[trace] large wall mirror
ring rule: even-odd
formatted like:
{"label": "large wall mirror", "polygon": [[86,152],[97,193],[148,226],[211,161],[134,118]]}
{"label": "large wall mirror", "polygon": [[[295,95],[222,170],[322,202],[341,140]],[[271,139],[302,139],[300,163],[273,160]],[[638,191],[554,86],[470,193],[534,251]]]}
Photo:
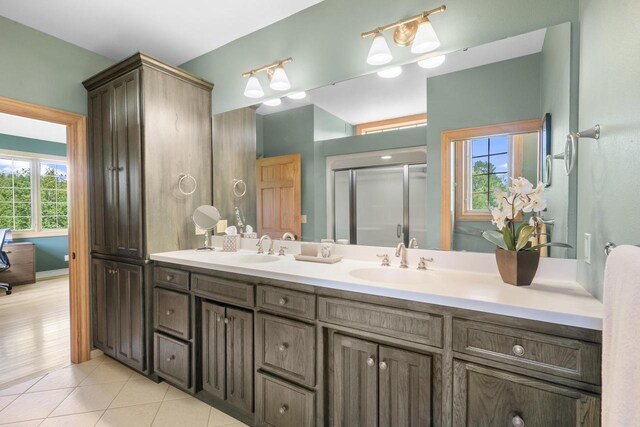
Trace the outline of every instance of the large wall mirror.
{"label": "large wall mirror", "polygon": [[[222,217],[233,223],[237,206],[248,224],[277,238],[299,220],[296,236],[305,242],[329,238],[360,245],[393,246],[416,239],[421,248],[482,252],[492,252],[493,246],[482,238],[481,231],[493,229],[488,211],[494,201],[493,190],[509,185],[511,176],[523,176],[534,182],[551,177],[546,193],[547,209],[543,214],[550,240],[575,244],[575,172],[567,176],[560,160],[545,164],[543,155],[561,153],[576,114],[577,95],[573,93],[571,61],[571,23],[566,23],[446,54],[444,63],[409,63],[341,82],[249,107],[214,115],[214,204],[220,208]],[[247,194],[240,200],[231,192],[234,178],[248,182]],[[546,253],[554,257],[575,257],[575,251],[563,249]],[[285,200],[288,211],[275,216],[274,200]],[[269,159],[270,168],[256,167],[256,159]],[[297,165],[289,163],[291,154],[300,154]]]}

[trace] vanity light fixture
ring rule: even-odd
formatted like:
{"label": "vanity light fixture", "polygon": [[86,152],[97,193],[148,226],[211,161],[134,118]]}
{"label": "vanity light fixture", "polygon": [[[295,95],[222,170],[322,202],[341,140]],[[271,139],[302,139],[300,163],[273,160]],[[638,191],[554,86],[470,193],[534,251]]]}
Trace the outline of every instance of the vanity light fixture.
{"label": "vanity light fixture", "polygon": [[275,98],[273,99],[267,100],[263,102],[264,105],[269,106],[278,106],[282,104],[282,102],[280,98]]}
{"label": "vanity light fixture", "polygon": [[395,43],[399,46],[403,47],[411,45],[411,53],[425,53],[436,49],[440,46],[440,42],[430,21],[429,16],[446,10],[446,5],[441,5],[440,7],[426,11],[412,17],[395,22],[361,34],[362,38],[374,37],[367,59],[367,63],[371,65],[382,65],[391,61],[392,56],[383,34],[385,30],[394,29],[393,38]]}
{"label": "vanity light fixture", "polygon": [[260,72],[266,71],[270,82],[270,88],[274,90],[281,91],[290,90],[291,85],[283,65],[293,61],[291,57],[266,65],[262,66],[244,73],[243,72],[243,77],[249,77],[244,93],[246,97],[255,98],[259,98],[264,96],[264,92],[256,75]]}
{"label": "vanity light fixture", "polygon": [[388,160],[392,159],[392,156],[390,155],[384,155],[380,157],[383,160]]}
{"label": "vanity light fixture", "polygon": [[402,72],[403,70],[401,66],[395,66],[377,72],[378,76],[387,79],[394,78],[398,76],[403,73]]}
{"label": "vanity light fixture", "polygon": [[298,92],[294,92],[287,95],[288,98],[290,99],[297,100],[304,99],[307,95],[305,91],[300,91]]}
{"label": "vanity light fixture", "polygon": [[445,62],[446,56],[447,55],[437,55],[435,56],[429,57],[418,61],[417,63],[421,68],[430,69],[435,68],[441,65]]}

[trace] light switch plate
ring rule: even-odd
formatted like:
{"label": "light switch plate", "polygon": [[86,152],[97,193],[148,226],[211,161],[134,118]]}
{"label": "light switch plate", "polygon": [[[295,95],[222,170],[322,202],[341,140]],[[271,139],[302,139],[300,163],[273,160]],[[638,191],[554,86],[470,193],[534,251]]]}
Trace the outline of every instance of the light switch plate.
{"label": "light switch plate", "polygon": [[301,222],[302,224],[306,224],[307,222],[307,215],[301,215]]}
{"label": "light switch plate", "polygon": [[67,254],[68,255],[64,255],[64,261],[68,262],[69,260],[69,255]]}
{"label": "light switch plate", "polygon": [[584,236],[584,259],[585,263],[590,264],[591,264],[591,234],[589,233],[585,233]]}

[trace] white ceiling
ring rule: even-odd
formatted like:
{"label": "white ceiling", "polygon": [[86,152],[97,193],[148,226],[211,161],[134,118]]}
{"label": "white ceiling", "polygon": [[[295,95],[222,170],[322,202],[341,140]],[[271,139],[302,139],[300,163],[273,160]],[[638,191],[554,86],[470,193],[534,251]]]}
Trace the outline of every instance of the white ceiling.
{"label": "white ceiling", "polygon": [[405,64],[401,75],[392,79],[382,79],[375,73],[309,91],[305,100],[293,101],[285,97],[281,105],[276,107],[260,106],[256,113],[265,115],[310,104],[314,104],[351,124],[357,124],[423,113],[427,112],[427,78],[536,53],[542,50],[546,29],[535,31],[447,54],[445,63],[436,69],[425,69],[418,67],[416,63]]}
{"label": "white ceiling", "polygon": [[0,134],[3,134],[54,142],[61,143],[66,143],[66,126],[54,123],[26,118],[8,114],[0,113]]}
{"label": "white ceiling", "polygon": [[0,5],[0,15],[110,58],[118,60],[140,51],[156,56],[173,65],[178,65],[298,12],[320,2],[322,0],[270,0],[266,1],[244,0],[120,0],[95,1],[83,0],[1,0]]}

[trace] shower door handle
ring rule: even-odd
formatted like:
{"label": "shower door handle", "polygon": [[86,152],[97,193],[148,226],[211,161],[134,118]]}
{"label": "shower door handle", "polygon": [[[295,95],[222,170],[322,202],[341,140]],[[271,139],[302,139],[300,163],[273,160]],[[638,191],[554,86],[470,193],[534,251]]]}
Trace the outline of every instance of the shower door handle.
{"label": "shower door handle", "polygon": [[402,235],[402,224],[397,224],[397,236],[399,239]]}

